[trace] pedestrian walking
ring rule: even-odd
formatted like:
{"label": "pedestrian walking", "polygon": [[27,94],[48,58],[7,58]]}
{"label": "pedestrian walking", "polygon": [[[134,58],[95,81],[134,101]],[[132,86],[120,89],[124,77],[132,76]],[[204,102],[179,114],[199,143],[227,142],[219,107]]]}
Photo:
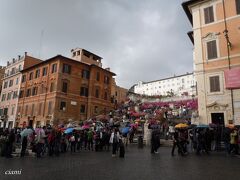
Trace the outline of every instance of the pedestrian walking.
{"label": "pedestrian walking", "polygon": [[110,139],[109,143],[110,142],[111,145],[112,143],[112,157],[115,157],[116,155],[118,145],[119,141],[119,136],[120,138],[119,131],[118,133],[116,129],[113,129],[113,131],[111,135]]}

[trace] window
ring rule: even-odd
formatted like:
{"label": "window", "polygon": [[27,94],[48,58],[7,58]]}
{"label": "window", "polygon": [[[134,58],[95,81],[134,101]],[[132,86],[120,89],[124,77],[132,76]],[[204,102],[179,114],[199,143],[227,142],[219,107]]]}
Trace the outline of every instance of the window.
{"label": "window", "polygon": [[37,95],[37,87],[33,87],[32,92],[33,97],[35,95]]}
{"label": "window", "polygon": [[98,106],[95,106],[94,109],[94,113],[97,113],[98,111]]}
{"label": "window", "polygon": [[209,6],[211,7],[204,8],[204,14],[205,24],[206,24],[210,23],[214,21],[214,17],[213,6]]}
{"label": "window", "polygon": [[52,101],[49,101],[48,104],[48,115],[51,115],[52,113]]}
{"label": "window", "polygon": [[13,99],[17,98],[18,92],[19,91],[14,91],[13,94]]}
{"label": "window", "polygon": [[63,82],[62,87],[62,92],[63,92],[67,93],[68,85],[68,83],[67,82]]}
{"label": "window", "polygon": [[67,64],[63,64],[63,67],[62,72],[65,73],[71,74],[71,66]]}
{"label": "window", "polygon": [[6,97],[6,94],[2,94],[2,98],[1,101],[5,101]]}
{"label": "window", "polygon": [[39,103],[38,114],[39,115],[43,114],[42,113],[42,103]]}
{"label": "window", "polygon": [[209,78],[210,82],[210,92],[219,92],[220,90],[220,85],[219,76],[213,76]]}
{"label": "window", "polygon": [[9,92],[7,95],[7,100],[10,100],[12,95],[12,92]]}
{"label": "window", "polygon": [[37,69],[35,73],[35,78],[36,78],[40,77],[40,69]]}
{"label": "window", "polygon": [[31,89],[27,89],[27,92],[26,97],[32,96],[31,95]]}
{"label": "window", "polygon": [[50,87],[50,92],[53,92],[55,89],[55,83],[53,82],[51,82]]}
{"label": "window", "polygon": [[96,76],[96,80],[99,81],[100,81],[100,72],[97,72]]}
{"label": "window", "polygon": [[4,108],[3,113],[5,115],[9,114],[8,113],[8,108]]}
{"label": "window", "polygon": [[16,80],[16,85],[18,85],[19,79],[18,77]]}
{"label": "window", "polygon": [[8,81],[5,81],[4,84],[4,89],[7,88],[8,84]]}
{"label": "window", "polygon": [[17,114],[20,114],[21,112],[21,106],[18,106],[17,110]]}
{"label": "window", "polygon": [[237,14],[240,14],[240,0],[236,0],[236,8]]}
{"label": "window", "polygon": [[115,95],[116,97],[118,94],[116,90]]}
{"label": "window", "polygon": [[10,88],[13,84],[13,80],[10,80],[9,82],[9,86]]}
{"label": "window", "polygon": [[108,100],[108,93],[106,91],[104,94],[104,100]]}
{"label": "window", "polygon": [[54,73],[57,72],[57,64],[52,64],[52,71],[50,72]]}
{"label": "window", "polygon": [[47,74],[47,67],[44,67],[42,71],[42,76],[46,76]]}
{"label": "window", "polygon": [[90,76],[90,72],[87,70],[82,70],[82,78],[89,79]]}
{"label": "window", "polygon": [[19,98],[23,98],[24,94],[24,90],[20,90]]}
{"label": "window", "polygon": [[32,104],[31,112],[31,116],[32,116],[36,113],[34,113],[35,108],[35,104]]}
{"label": "window", "polygon": [[99,89],[96,89],[95,92],[95,97],[98,98],[99,98]]}
{"label": "window", "polygon": [[66,109],[66,102],[62,101],[60,103],[60,110],[61,110],[65,111]]}
{"label": "window", "polygon": [[81,87],[80,94],[80,96],[84,96],[88,97],[88,88],[86,87]]}
{"label": "window", "polygon": [[33,78],[33,73],[32,71],[29,75],[29,80],[32,80]]}
{"label": "window", "polygon": [[211,41],[207,42],[207,55],[208,59],[213,59],[217,58],[217,51],[216,40]]}
{"label": "window", "polygon": [[29,115],[28,114],[28,105],[25,105],[25,116]]}
{"label": "window", "polygon": [[22,82],[23,84],[26,80],[26,75],[23,75],[22,78]]}
{"label": "window", "polygon": [[80,108],[80,113],[85,113],[86,107],[85,105],[81,105]]}
{"label": "window", "polygon": [[109,77],[108,76],[104,76],[104,82],[105,84],[109,84]]}

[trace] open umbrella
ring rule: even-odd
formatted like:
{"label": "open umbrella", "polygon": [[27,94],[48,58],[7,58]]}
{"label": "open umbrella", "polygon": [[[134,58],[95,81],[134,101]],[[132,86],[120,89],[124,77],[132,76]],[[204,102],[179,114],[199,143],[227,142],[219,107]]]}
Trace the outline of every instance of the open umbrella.
{"label": "open umbrella", "polygon": [[89,129],[91,127],[87,125],[83,125],[82,128],[85,129]]}
{"label": "open umbrella", "polygon": [[25,137],[33,133],[33,130],[29,128],[27,129],[25,129],[20,133],[21,137]]}
{"label": "open umbrella", "polygon": [[180,123],[176,125],[175,128],[187,128],[188,126],[189,125],[182,123]]}
{"label": "open umbrella", "polygon": [[75,128],[69,128],[65,130],[64,133],[67,134],[72,133],[74,129]]}
{"label": "open umbrella", "polygon": [[209,128],[209,125],[201,124],[196,126],[198,127],[196,128]]}
{"label": "open umbrella", "polygon": [[80,131],[84,129],[81,127],[76,127],[72,129],[76,130]]}
{"label": "open umbrella", "polygon": [[123,133],[121,134],[127,134],[129,132],[130,128],[131,127],[124,127],[121,132]]}

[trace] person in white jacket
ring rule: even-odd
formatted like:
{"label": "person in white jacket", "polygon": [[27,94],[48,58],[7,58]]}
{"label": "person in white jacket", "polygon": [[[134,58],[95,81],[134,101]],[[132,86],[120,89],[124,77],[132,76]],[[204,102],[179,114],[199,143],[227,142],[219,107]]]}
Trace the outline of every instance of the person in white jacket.
{"label": "person in white jacket", "polygon": [[113,129],[113,132],[111,134],[110,141],[109,141],[112,145],[112,157],[115,157],[116,155],[116,153],[120,137],[119,131],[117,129]]}

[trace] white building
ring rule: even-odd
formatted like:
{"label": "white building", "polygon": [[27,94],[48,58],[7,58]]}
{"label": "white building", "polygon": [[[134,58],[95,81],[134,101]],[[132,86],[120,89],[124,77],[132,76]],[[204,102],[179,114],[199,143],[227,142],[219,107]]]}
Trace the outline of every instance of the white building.
{"label": "white building", "polygon": [[3,80],[2,87],[2,91],[0,99],[0,127],[11,128],[15,126],[15,121],[17,118],[18,98],[20,87],[22,76],[21,70],[28,67],[38,63],[42,61],[40,60],[27,55],[25,51],[25,55],[21,57],[19,55],[18,59],[14,59],[10,62],[8,60],[7,65],[5,69],[5,74]]}
{"label": "white building", "polygon": [[189,96],[196,95],[196,83],[195,78],[193,73],[187,73],[185,74],[171,77],[153,81],[148,82],[144,82],[140,81],[134,88],[134,93],[145,95],[153,96],[158,95],[169,95],[171,94],[175,96],[180,96],[184,95]]}

